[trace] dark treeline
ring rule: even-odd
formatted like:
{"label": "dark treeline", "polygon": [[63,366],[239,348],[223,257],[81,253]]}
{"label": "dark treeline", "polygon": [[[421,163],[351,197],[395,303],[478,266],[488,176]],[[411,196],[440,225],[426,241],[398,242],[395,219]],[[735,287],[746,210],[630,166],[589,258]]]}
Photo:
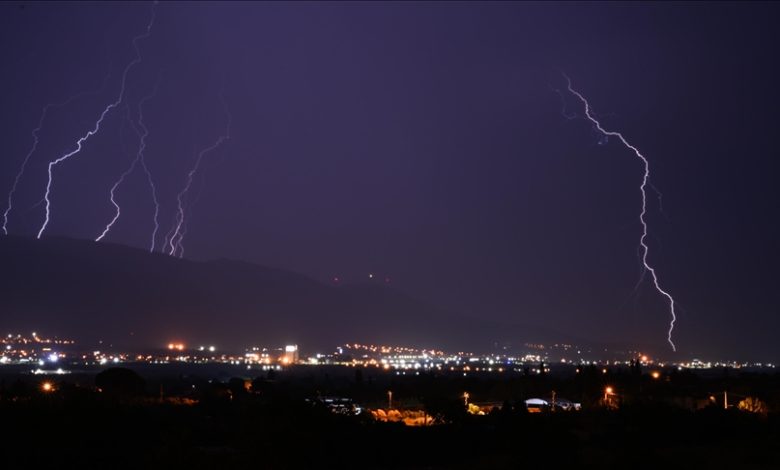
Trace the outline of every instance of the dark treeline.
{"label": "dark treeline", "polygon": [[[557,378],[547,375],[480,376],[470,377],[425,374],[407,376],[344,368],[314,374],[265,372],[252,379],[238,377],[223,381],[184,376],[147,379],[128,369],[109,369],[89,379],[73,377],[61,380],[28,376],[5,377],[0,386],[0,440],[3,468],[37,468],[48,466],[75,468],[431,468],[649,468],[689,466],[696,468],[779,468],[780,462],[780,416],[777,412],[780,378],[776,375],[730,373],[709,380],[686,372],[669,372],[656,379],[641,370],[618,371],[584,368],[572,378]],[[424,408],[438,424],[418,428],[375,421],[367,411],[355,416],[336,415],[310,398],[327,395],[349,397],[366,406],[385,407],[388,389],[393,391],[394,406]],[[583,411],[528,413],[522,401],[533,396],[549,399],[553,389],[558,396],[582,402]],[[473,402],[497,402],[498,406],[483,416],[468,415],[463,397],[466,390]],[[751,396],[767,406],[759,412],[738,410],[737,403]],[[609,407],[602,401],[607,384],[615,390]],[[731,407],[725,410],[720,395],[724,390],[731,394]]]}

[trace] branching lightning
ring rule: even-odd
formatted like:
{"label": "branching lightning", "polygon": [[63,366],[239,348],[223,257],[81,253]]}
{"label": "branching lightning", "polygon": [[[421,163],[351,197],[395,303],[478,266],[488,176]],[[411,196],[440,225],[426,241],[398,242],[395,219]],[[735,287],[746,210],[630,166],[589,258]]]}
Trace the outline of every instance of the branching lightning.
{"label": "branching lightning", "polygon": [[676,347],[672,339],[672,335],[677,317],[675,311],[675,302],[673,297],[661,287],[656,271],[648,261],[649,247],[646,242],[648,235],[648,226],[645,218],[647,211],[647,187],[650,186],[660,197],[660,193],[649,183],[650,173],[648,160],[641,154],[639,150],[628,142],[621,133],[605,130],[594,116],[589,103],[585,97],[573,88],[570,78],[566,74],[562,74],[566,80],[568,91],[583,103],[586,118],[591,122],[595,129],[605,137],[616,137],[627,148],[631,150],[642,162],[644,170],[643,178],[640,187],[642,206],[639,218],[643,229],[639,242],[641,249],[641,260],[644,268],[642,275],[649,271],[655,288],[669,303],[671,319],[667,336],[667,340],[674,352]]}
{"label": "branching lightning", "polygon": [[155,20],[155,9],[157,2],[156,0],[152,5],[150,20],[144,32],[136,36],[132,39],[132,43],[135,53],[135,57],[125,68],[122,75],[120,91],[115,101],[108,104],[100,115],[93,128],[77,140],[75,149],[48,163],[48,179],[44,196],[45,206],[45,219],[37,234],[37,239],[41,238],[50,220],[51,212],[51,202],[50,197],[53,178],[53,168],[77,154],[82,150],[84,143],[100,131],[101,124],[110,111],[120,105],[123,101],[126,88],[127,77],[130,70],[142,60],[138,42],[143,39],[147,39],[151,34],[151,30]]}
{"label": "branching lightning", "polygon": [[225,141],[230,139],[230,133],[232,122],[232,116],[223,95],[220,93],[220,100],[227,118],[225,133],[219,137],[212,145],[203,149],[198,153],[193,166],[187,174],[184,187],[177,195],[177,210],[173,226],[165,238],[165,246],[162,250],[167,250],[170,256],[183,256],[183,240],[186,233],[187,224],[186,221],[186,213],[188,208],[187,199],[195,175],[198,171],[205,155],[215,150]]}
{"label": "branching lightning", "polygon": [[[145,140],[148,135],[148,130],[145,125],[141,109],[143,102],[139,106],[139,117],[138,124],[142,131],[141,146],[139,149],[139,153],[141,156],[140,161],[150,187],[153,201],[155,208],[153,219],[154,227],[151,238],[150,252],[154,252],[157,235],[159,228],[159,218],[160,204],[157,195],[156,187],[153,181],[151,173],[145,161],[145,153],[144,153],[146,146]],[[157,87],[155,87],[156,92]]]}
{"label": "branching lightning", "polygon": [[151,243],[150,251],[154,252],[156,238],[159,227],[158,218],[160,206],[157,197],[157,192],[150,171],[147,166],[145,160],[146,139],[149,133],[148,129],[145,125],[143,115],[143,107],[145,103],[156,95],[158,89],[159,81],[151,93],[140,100],[138,107],[138,118],[137,127],[130,119],[129,121],[131,126],[139,138],[139,145],[135,157],[131,162],[129,166],[120,176],[110,190],[110,201],[116,210],[113,219],[106,226],[101,234],[97,237],[95,241],[100,241],[108,234],[112,227],[121,215],[121,209],[118,203],[115,199],[115,194],[119,186],[123,183],[125,178],[133,172],[139,163],[146,176],[147,181],[150,187],[152,198],[155,206],[154,217],[154,226]]}
{"label": "branching lightning", "polygon": [[59,103],[50,103],[44,106],[41,112],[37,127],[32,131],[33,143],[23,160],[17,173],[7,198],[7,206],[3,214],[3,220],[2,229],[4,234],[8,235],[7,225],[9,215],[13,208],[13,197],[17,189],[19,183],[26,169],[28,162],[37,149],[39,142],[39,135],[50,109],[55,108],[63,107],[80,98],[89,95],[96,94],[104,89],[110,75],[111,74],[107,74],[100,89],[78,93]]}

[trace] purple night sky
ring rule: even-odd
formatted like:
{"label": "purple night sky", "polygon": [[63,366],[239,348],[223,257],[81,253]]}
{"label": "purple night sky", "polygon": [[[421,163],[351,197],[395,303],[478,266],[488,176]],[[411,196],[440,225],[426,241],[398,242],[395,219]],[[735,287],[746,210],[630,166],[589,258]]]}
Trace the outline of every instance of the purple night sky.
{"label": "purple night sky", "polygon": [[[653,185],[663,194],[663,212],[655,192],[648,192],[649,257],[663,284],[680,305],[675,340],[681,351],[779,359],[780,301],[777,294],[780,234],[777,136],[780,95],[777,87],[780,5],[769,3],[527,3],[493,2],[201,3],[159,3],[149,38],[138,41],[142,60],[128,72],[125,98],[78,154],[56,168],[52,190],[52,216],[44,235],[94,240],[114,215],[108,192],[137,152],[138,138],[126,116],[136,121],[139,101],[159,89],[145,104],[146,159],[161,203],[159,245],[175,220],[177,196],[199,151],[216,143],[226,125],[220,92],[232,117],[231,138],[205,156],[192,184],[183,257],[195,260],[230,258],[293,271],[329,284],[335,276],[345,283],[389,280],[392,287],[453,312],[477,318],[542,326],[600,341],[635,341],[665,350],[668,306],[646,280],[633,292],[642,270],[638,255],[641,163],[615,139],[603,140],[585,119],[581,103],[564,93],[566,109],[552,88],[565,89],[564,71],[588,100],[606,129],[619,131],[649,159]],[[152,3],[4,3],[0,6],[0,79],[3,146],[0,161],[0,210],[29,147],[43,107],[82,92],[91,92],[50,110],[13,200],[7,228],[10,234],[34,238],[43,221],[47,163],[70,150],[119,92],[123,70],[134,57],[131,39],[145,31]],[[116,193],[123,212],[104,241],[148,249],[154,208],[144,172],[135,170]]]}

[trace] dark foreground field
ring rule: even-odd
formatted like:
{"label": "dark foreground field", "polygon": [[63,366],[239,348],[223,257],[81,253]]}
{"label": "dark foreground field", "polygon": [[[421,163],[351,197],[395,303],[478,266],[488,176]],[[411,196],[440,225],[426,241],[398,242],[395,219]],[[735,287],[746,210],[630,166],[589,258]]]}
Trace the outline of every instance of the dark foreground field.
{"label": "dark foreground field", "polygon": [[[587,405],[583,411],[529,414],[519,400],[506,400],[503,406],[484,416],[467,415],[458,394],[463,382],[442,378],[428,381],[442,384],[434,389],[422,387],[421,404],[442,423],[424,427],[407,427],[398,423],[375,422],[367,411],[357,416],[343,416],[302,400],[292,384],[262,378],[246,391],[237,383],[213,386],[187,400],[182,396],[160,398],[148,390],[155,387],[145,383],[146,392],[133,396],[129,388],[110,393],[79,385],[58,384],[55,391],[45,392],[31,387],[32,383],[5,383],[0,404],[0,441],[2,468],[177,468],[200,469],[247,468],[411,468],[418,469],[537,468],[713,468],[746,469],[780,468],[780,416],[776,413],[753,413],[712,405],[695,411],[668,404],[636,400],[613,410]],[[368,383],[356,388],[371,389]]]}

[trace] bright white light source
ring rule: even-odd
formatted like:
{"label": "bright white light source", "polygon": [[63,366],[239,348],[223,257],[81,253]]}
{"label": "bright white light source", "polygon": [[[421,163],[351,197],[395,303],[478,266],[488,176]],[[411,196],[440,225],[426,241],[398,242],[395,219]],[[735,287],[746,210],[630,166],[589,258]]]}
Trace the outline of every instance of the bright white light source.
{"label": "bright white light source", "polygon": [[59,357],[58,356],[56,353],[53,353],[48,356],[48,360],[51,362],[57,362]]}

